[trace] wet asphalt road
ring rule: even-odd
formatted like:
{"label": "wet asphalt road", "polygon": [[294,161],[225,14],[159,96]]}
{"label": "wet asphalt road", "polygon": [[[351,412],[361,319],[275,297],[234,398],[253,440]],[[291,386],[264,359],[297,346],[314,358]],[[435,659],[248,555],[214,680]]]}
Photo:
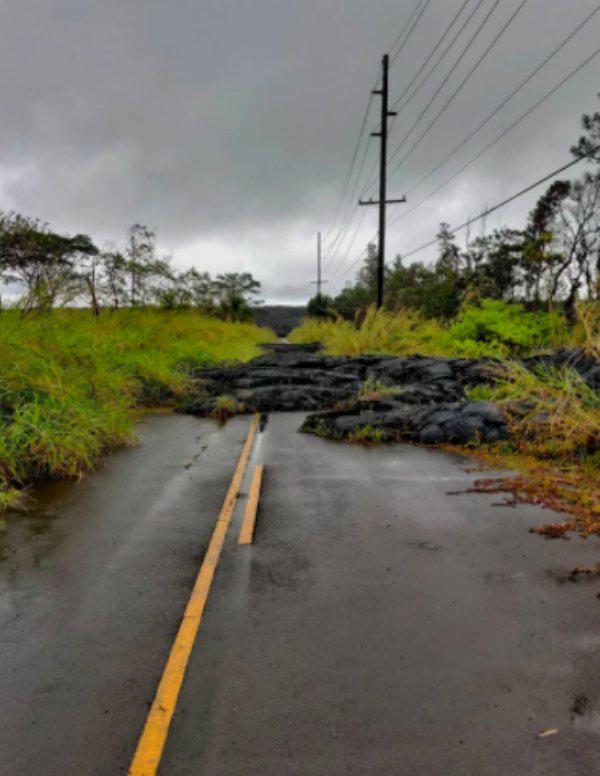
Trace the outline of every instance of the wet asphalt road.
{"label": "wet asphalt road", "polygon": [[[481,494],[446,495],[469,486],[477,475],[465,472],[468,462],[437,451],[406,446],[360,449],[296,433],[301,415],[271,416],[250,461],[267,465],[254,546],[236,546],[244,499],[236,509],[185,680],[159,773],[165,776],[337,776],[341,774],[455,776],[567,776],[600,772],[600,582],[561,583],[561,577],[575,565],[591,566],[600,560],[599,540],[548,541],[526,532],[528,527],[552,516],[533,506],[505,509],[492,506],[500,497]],[[221,430],[209,421],[170,416],[152,418],[141,428],[141,446],[118,454],[79,484],[46,487],[39,508],[26,517],[12,517],[0,543],[0,692],[3,712],[0,727],[0,773],[4,776],[103,776],[126,771],[244,438],[249,420],[237,418]],[[539,732],[556,728],[558,734],[539,739]]]}

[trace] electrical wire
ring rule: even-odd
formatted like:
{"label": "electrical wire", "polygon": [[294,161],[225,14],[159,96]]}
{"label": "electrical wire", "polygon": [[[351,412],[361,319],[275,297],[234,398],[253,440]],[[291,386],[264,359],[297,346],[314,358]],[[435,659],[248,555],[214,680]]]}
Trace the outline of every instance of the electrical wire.
{"label": "electrical wire", "polygon": [[[327,234],[332,231],[334,225],[342,210],[352,175],[366,127],[373,98],[373,92],[377,87],[381,78],[379,74],[371,91],[358,136],[351,159],[350,165],[343,185],[342,194],[327,220],[327,226],[324,232],[324,241],[326,242]],[[408,41],[430,2],[430,0],[418,0],[412,12],[393,43],[390,50],[392,51],[401,39],[405,36],[398,50],[394,55],[394,62]],[[330,250],[331,245],[325,248]],[[412,22],[418,12],[417,18]]]}
{"label": "electrical wire", "polygon": [[[345,213],[342,217],[340,226],[335,236],[323,249],[325,258],[336,250],[338,246],[342,244],[349,229],[356,210],[344,205],[350,182],[366,126],[372,101],[373,93],[371,92],[349,169],[343,188],[342,195],[332,215],[329,220],[325,235],[332,230],[334,224],[346,207]],[[430,0],[418,0],[411,14],[391,47],[390,51],[394,50],[399,41],[404,37],[400,46],[393,56],[392,61],[395,61],[413,33],[429,4]],[[360,180],[368,152],[369,136],[348,204],[351,205],[353,199]],[[378,86],[381,76],[379,75],[375,83],[374,90]]]}
{"label": "electrical wire", "polygon": [[[394,48],[397,44],[404,33],[402,31],[390,48],[390,65],[395,62],[407,43],[416,27],[424,14],[431,0],[424,0],[420,11],[417,17],[407,33],[402,43],[396,52],[392,54]],[[423,0],[419,0],[415,9],[416,11]],[[405,27],[405,29],[408,25],[409,21]]]}
{"label": "electrical wire", "polygon": [[457,153],[485,126],[503,109],[514,96],[519,92],[553,59],[600,10],[599,5],[542,61],[493,111],[457,146],[449,153],[434,167],[406,191],[407,196],[420,186]]}
{"label": "electrical wire", "polygon": [[[531,184],[525,188],[490,208],[486,208],[485,211],[474,217],[469,219],[459,226],[450,229],[448,233],[454,235],[461,230],[482,219],[487,217],[487,216],[528,193],[540,185],[550,180],[570,168],[580,163],[584,159],[580,158],[576,158]],[[406,258],[434,245],[439,241],[436,238],[426,243],[403,254],[402,257]]]}
{"label": "electrical wire", "polygon": [[344,203],[353,171],[367,124],[369,114],[373,99],[373,95],[371,91],[366,107],[360,129],[358,138],[355,146],[346,178],[343,187],[342,194],[327,221],[328,225],[325,230],[324,235],[330,232],[338,217]]}
{"label": "electrical wire", "polygon": [[[401,101],[406,94],[412,87],[437,51],[468,4],[471,0],[464,0],[458,11],[449,24],[441,37],[435,45],[421,66],[416,72],[411,80],[397,99],[392,108],[395,108]],[[431,74],[439,62],[444,57],[441,57],[429,74]],[[450,49],[448,48],[446,52]]]}
{"label": "electrical wire", "polygon": [[[458,66],[502,0],[495,0],[492,6],[464,48],[443,80],[439,85],[425,107],[421,112],[411,127],[391,154],[388,160],[389,165],[400,151],[422,119],[426,114],[437,97],[451,77]],[[460,35],[483,4],[485,0],[478,0],[477,4],[450,44],[429,73],[419,86],[398,110],[398,114],[405,108],[408,103],[414,96],[457,40]],[[365,188],[365,192],[373,185],[376,179],[372,177]]]}
{"label": "electrical wire", "polygon": [[[323,269],[323,273],[331,261],[335,256],[337,250],[343,242],[347,233],[351,226],[353,218],[358,210],[358,203],[354,198],[359,184],[369,151],[369,142],[365,147],[359,168],[348,203],[347,210],[342,219],[337,235],[327,248],[322,254],[322,258],[326,260]],[[354,199],[354,206],[351,206]]]}
{"label": "electrical wire", "polygon": [[393,175],[412,154],[439,120],[443,114],[458,95],[491,51],[509,28],[529,0],[521,0],[521,2],[476,62],[456,89],[424,131],[398,163],[397,163],[389,175]]}
{"label": "electrical wire", "polygon": [[334,279],[345,262],[352,247],[357,238],[359,232],[363,222],[366,214],[366,210],[363,210],[357,224],[352,238],[348,244],[344,253],[340,260],[330,274],[330,282]]}
{"label": "electrical wire", "polygon": [[427,201],[460,175],[469,167],[477,161],[489,150],[499,142],[510,132],[530,115],[541,105],[558,91],[563,86],[596,58],[600,53],[600,47],[589,56],[542,97],[493,140],[441,184],[423,198],[415,205],[407,211],[400,214],[389,223],[390,226],[413,213],[417,208],[422,206]]}
{"label": "electrical wire", "polygon": [[[469,227],[474,223],[487,217],[494,212],[509,204],[533,190],[544,183],[552,179],[583,161],[583,158],[576,158],[534,182],[523,189],[491,207],[487,207],[483,212],[476,216],[469,219],[460,225],[452,228],[448,230],[448,235],[453,236],[463,229]],[[405,253],[401,254],[403,259],[407,258],[437,244],[439,239],[435,238]],[[368,248],[348,267],[347,272],[350,272],[367,253]]]}

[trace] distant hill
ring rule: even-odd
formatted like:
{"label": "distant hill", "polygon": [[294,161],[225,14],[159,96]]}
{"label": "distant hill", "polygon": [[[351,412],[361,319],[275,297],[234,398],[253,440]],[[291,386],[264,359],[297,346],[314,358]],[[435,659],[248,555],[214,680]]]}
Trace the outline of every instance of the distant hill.
{"label": "distant hill", "polygon": [[292,329],[299,325],[306,312],[306,307],[302,306],[276,305],[262,305],[259,307],[253,307],[253,313],[254,319],[257,325],[270,328],[280,337],[284,337],[288,335]]}

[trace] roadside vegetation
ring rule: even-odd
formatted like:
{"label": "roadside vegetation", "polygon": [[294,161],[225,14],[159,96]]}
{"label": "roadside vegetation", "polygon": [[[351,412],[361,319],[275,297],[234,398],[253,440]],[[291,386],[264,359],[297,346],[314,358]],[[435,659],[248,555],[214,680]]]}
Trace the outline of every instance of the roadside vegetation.
{"label": "roadside vegetation", "polygon": [[105,311],[98,318],[83,310],[60,310],[24,316],[15,311],[4,311],[0,316],[0,412],[2,427],[0,438],[0,506],[8,506],[21,496],[20,486],[38,476],[75,477],[91,467],[103,453],[134,441],[133,426],[141,411],[148,408],[172,407],[195,391],[190,375],[196,369],[222,361],[247,360],[259,354],[258,344],[273,338],[270,332],[250,324],[218,320],[192,311],[129,310]]}
{"label": "roadside vegetation", "polygon": [[[550,354],[559,348],[576,348],[595,359],[600,359],[600,302],[579,303],[576,323],[570,324],[557,312],[527,312],[522,305],[496,300],[483,300],[479,305],[467,306],[453,322],[423,319],[412,311],[386,312],[370,308],[359,327],[341,318],[337,320],[307,319],[289,338],[297,342],[321,341],[330,355],[388,354],[398,356],[422,355],[476,358],[489,358],[491,384],[476,386],[467,391],[467,398],[476,401],[493,401],[503,409],[511,433],[508,441],[491,445],[474,445],[459,449],[494,467],[519,472],[517,476],[478,481],[478,489],[509,494],[507,506],[521,501],[541,503],[573,516],[563,523],[540,526],[540,532],[549,536],[563,536],[572,530],[583,534],[600,533],[600,392],[586,383],[575,369],[531,364],[528,369],[520,359],[538,354]],[[373,399],[398,392],[398,388],[365,383],[361,393],[362,399]],[[365,430],[365,438],[353,438],[349,441],[373,444],[383,440]]]}
{"label": "roadside vegetation", "polygon": [[[600,532],[600,381],[591,386],[574,369],[521,360],[539,354],[551,354],[562,348],[580,349],[581,354],[600,361],[600,112],[583,118],[584,134],[572,149],[573,155],[590,166],[578,180],[553,181],[529,214],[522,230],[500,228],[472,239],[461,250],[449,225],[441,223],[438,235],[438,258],[431,266],[416,262],[406,266],[400,256],[386,269],[384,307],[376,312],[377,249],[371,244],[355,279],[334,298],[322,296],[311,299],[308,318],[289,337],[294,342],[320,341],[330,355],[394,354],[490,359],[494,376],[489,385],[475,386],[469,393],[469,399],[494,401],[502,407],[511,433],[508,441],[491,445],[473,445],[469,451],[483,461],[519,474],[515,476],[478,482],[478,489],[509,493],[506,504],[533,500],[571,515],[564,523],[539,527],[542,534],[561,537],[574,530],[584,535]],[[378,386],[365,386],[364,392],[372,398],[378,394]]]}
{"label": "roadside vegetation", "polygon": [[122,247],[98,248],[88,235],[61,235],[39,220],[12,213],[0,213],[0,279],[4,287],[0,316],[0,510],[23,499],[23,486],[38,476],[78,477],[107,451],[132,442],[134,421],[145,408],[173,407],[194,392],[193,370],[224,361],[247,360],[259,354],[258,345],[275,335],[252,324],[251,304],[259,303],[260,283],[248,273],[218,274],[215,278],[194,269],[182,270],[174,266],[169,257],[159,256],[154,232],[143,224],[132,225]]}
{"label": "roadside vegetation", "polygon": [[482,299],[479,303],[468,305],[451,321],[427,319],[414,310],[378,311],[372,306],[354,322],[343,319],[315,318],[306,320],[288,336],[291,342],[305,342],[318,341],[323,343],[326,352],[332,355],[386,354],[404,356],[413,354],[475,358],[488,357],[503,358],[559,348],[568,344],[583,333],[568,326],[561,314],[553,312],[527,312],[521,304],[491,299]]}
{"label": "roadside vegetation", "polygon": [[[568,513],[572,516],[562,523],[543,525],[537,531],[549,537],[563,537],[573,530],[583,535],[600,534],[600,392],[587,384],[576,371],[571,369],[525,368],[514,361],[486,392],[475,388],[470,397],[488,399],[499,404],[508,419],[511,432],[510,441],[487,449],[482,447],[475,451],[482,460],[519,471],[520,475],[499,480],[483,481],[479,484],[485,489],[511,493],[508,504],[520,501],[539,501],[554,509]],[[600,303],[589,303],[578,306],[581,333],[584,352],[600,361]]]}

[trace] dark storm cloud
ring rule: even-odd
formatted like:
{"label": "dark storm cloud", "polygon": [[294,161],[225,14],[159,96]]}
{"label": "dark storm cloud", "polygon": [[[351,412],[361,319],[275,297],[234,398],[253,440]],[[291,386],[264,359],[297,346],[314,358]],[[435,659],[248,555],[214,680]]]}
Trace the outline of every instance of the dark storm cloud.
{"label": "dark storm cloud", "polygon": [[[382,51],[389,46],[415,5],[415,0],[287,0],[141,1],[40,0],[25,3],[12,0],[1,10],[0,49],[3,115],[0,124],[0,208],[11,208],[46,219],[58,228],[90,232],[99,241],[122,238],[128,224],[137,219],[157,228],[162,246],[182,262],[208,269],[243,267],[263,279],[266,298],[301,299],[309,293],[314,261],[314,235],[325,223],[339,193]],[[568,159],[568,147],[577,135],[580,112],[594,109],[599,67],[595,62],[462,177],[390,231],[390,250],[406,250],[431,236],[440,218],[459,221]],[[389,184],[396,194],[415,181],[460,140],[596,5],[595,0],[529,0],[521,14],[430,134]],[[597,17],[464,151],[410,198],[416,202],[513,120],[597,46],[600,21]],[[460,5],[459,0],[433,0],[392,71],[392,93],[398,95]],[[519,2],[502,0],[487,26],[428,115],[434,115]],[[391,139],[392,148],[407,131],[460,50],[460,46],[398,121]],[[368,213],[345,268],[374,230],[375,213]],[[501,216],[519,221],[528,203],[521,203]],[[480,17],[493,2],[485,0]],[[341,270],[334,287],[345,279]]]}

